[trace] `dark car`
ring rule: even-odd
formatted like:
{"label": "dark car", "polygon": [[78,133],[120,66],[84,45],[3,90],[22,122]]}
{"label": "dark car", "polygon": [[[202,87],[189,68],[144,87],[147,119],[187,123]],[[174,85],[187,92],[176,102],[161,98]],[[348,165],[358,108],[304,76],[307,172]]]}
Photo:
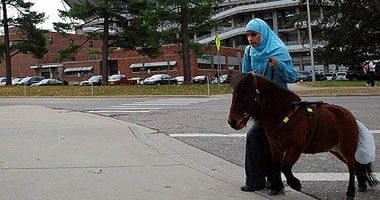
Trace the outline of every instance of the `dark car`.
{"label": "dark car", "polygon": [[304,81],[312,81],[312,73],[308,71],[300,71],[298,72],[304,75],[305,75]]}
{"label": "dark car", "polygon": [[[353,66],[350,66],[346,72],[346,79],[351,80],[368,80],[369,78],[369,74],[365,74],[363,70],[363,66],[361,65],[357,65]],[[380,62],[378,62],[373,64],[376,64],[375,73],[375,80],[380,80]]]}
{"label": "dark car", "polygon": [[173,84],[177,84],[177,80],[171,76],[167,74],[156,74],[143,80],[143,85],[162,85]]}
{"label": "dark car", "polygon": [[17,82],[17,85],[31,85],[35,83],[37,83],[44,79],[45,79],[45,77],[39,76],[32,76],[30,77],[26,77],[21,80],[22,81]]}
{"label": "dark car", "polygon": [[44,79],[36,83],[34,83],[30,86],[47,86],[58,85],[62,85],[64,84],[63,81],[62,81],[55,79]]}
{"label": "dark car", "polygon": [[306,75],[303,74],[297,71],[296,79],[295,82],[297,83],[298,82],[302,82],[306,80],[307,79]]}

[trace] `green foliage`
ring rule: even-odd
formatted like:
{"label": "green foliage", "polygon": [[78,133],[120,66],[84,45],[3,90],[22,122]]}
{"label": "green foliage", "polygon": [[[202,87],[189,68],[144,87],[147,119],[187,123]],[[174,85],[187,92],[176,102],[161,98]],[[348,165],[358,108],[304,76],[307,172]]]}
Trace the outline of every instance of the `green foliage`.
{"label": "green foliage", "polygon": [[[159,48],[161,45],[161,34],[158,30],[159,22],[159,18],[154,11],[155,3],[149,0],[100,0],[95,2],[85,1],[82,3],[73,5],[70,10],[66,11],[60,10],[60,16],[63,18],[68,18],[69,23],[64,23],[60,22],[54,23],[55,30],[61,33],[67,31],[68,31],[74,27],[79,28],[85,26],[83,25],[99,22],[101,26],[105,27],[109,25],[104,23],[108,21],[111,26],[116,26],[111,34],[107,34],[103,30],[99,30],[87,33],[88,38],[100,38],[109,40],[110,47],[118,47],[127,50],[133,50],[138,49],[140,53],[152,57],[156,57],[160,55]],[[67,49],[61,52],[65,54],[61,56],[62,58],[68,55],[75,54],[79,48],[74,48],[68,47]]]}
{"label": "green foliage", "polygon": [[[22,0],[17,0],[13,1],[8,1],[6,5],[13,7],[17,12],[17,17],[10,18],[6,19],[9,26],[13,26],[17,28],[17,35],[19,39],[12,41],[11,50],[11,57],[19,53],[28,54],[32,54],[33,57],[40,59],[48,52],[46,39],[44,35],[45,31],[37,28],[36,25],[44,22],[45,14],[29,10],[34,4],[30,2],[26,2]],[[0,52],[2,56],[4,54]]]}
{"label": "green foliage", "polygon": [[316,50],[316,60],[317,60],[323,63],[329,63],[342,64],[348,66],[357,64],[369,59],[371,57],[380,58],[380,10],[377,10],[373,0],[334,0],[330,1],[316,0],[310,0],[311,5],[318,5],[313,8],[323,7],[324,12],[323,14],[324,18],[318,20],[319,24],[313,30],[316,35],[320,36],[323,40],[328,42],[328,44],[322,48]]}

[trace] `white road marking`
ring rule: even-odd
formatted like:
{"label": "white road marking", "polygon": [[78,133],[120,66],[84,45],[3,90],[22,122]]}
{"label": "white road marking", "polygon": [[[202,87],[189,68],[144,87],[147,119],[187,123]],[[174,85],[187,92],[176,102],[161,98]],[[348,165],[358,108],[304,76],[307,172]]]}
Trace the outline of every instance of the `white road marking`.
{"label": "white road marking", "polygon": [[148,100],[141,102],[128,103],[119,105],[109,106],[102,108],[95,108],[87,112],[94,113],[99,113],[105,115],[110,115],[113,113],[146,113],[155,112],[159,110],[165,109],[166,106],[185,106],[189,105],[193,103],[199,103],[206,102],[214,100],[219,100],[216,98],[170,98],[166,99],[156,99]]}
{"label": "white road marking", "polygon": [[201,134],[169,134],[170,137],[244,137],[247,135],[245,134],[203,134],[199,133]]}
{"label": "white road marking", "polygon": [[[195,133],[193,134],[190,133],[186,134],[169,134],[170,137],[246,137],[246,135],[245,133],[241,134],[209,134]],[[371,130],[369,131],[373,134],[380,134],[380,130]]]}
{"label": "white road marking", "polygon": [[121,104],[124,106],[142,106],[140,105],[149,106],[185,106],[190,104],[184,103],[147,103],[143,102],[143,103],[126,104]]}
{"label": "white road marking", "polygon": [[[94,108],[94,110],[106,110],[104,109],[111,110],[147,110],[147,108],[145,107],[135,107],[119,106],[109,106],[106,108]],[[158,110],[163,108],[154,107],[155,108],[150,107],[152,108],[149,108],[149,110]]]}
{"label": "white road marking", "polygon": [[147,113],[155,111],[158,111],[156,110],[92,110],[87,112],[94,113]]}
{"label": "white road marking", "polygon": [[[294,173],[294,176],[301,180],[302,181],[348,181],[349,179],[349,174],[347,173]],[[373,172],[373,175],[376,177],[380,177],[380,172]],[[283,175],[283,180],[286,180],[284,176]]]}

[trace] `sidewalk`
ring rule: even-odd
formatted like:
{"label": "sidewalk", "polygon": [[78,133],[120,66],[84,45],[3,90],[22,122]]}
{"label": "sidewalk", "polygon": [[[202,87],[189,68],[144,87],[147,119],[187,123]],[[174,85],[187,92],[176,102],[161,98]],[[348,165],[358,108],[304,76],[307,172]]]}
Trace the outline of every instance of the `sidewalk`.
{"label": "sidewalk", "polygon": [[0,192],[1,199],[24,200],[32,200],[71,199],[80,200],[84,199],[115,200],[220,200],[303,199],[311,199],[310,197],[286,187],[286,195],[274,196],[268,196],[266,191],[255,193],[240,192],[240,187],[244,182],[244,169],[238,166],[172,138],[144,127],[106,117],[84,113],[61,110],[55,110],[37,106],[0,106],[2,117],[0,121],[0,178],[2,185]]}

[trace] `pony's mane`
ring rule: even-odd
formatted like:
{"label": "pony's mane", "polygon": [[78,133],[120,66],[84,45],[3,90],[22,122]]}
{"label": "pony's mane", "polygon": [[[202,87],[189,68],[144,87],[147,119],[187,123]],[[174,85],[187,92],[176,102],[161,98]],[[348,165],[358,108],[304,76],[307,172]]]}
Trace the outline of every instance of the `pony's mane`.
{"label": "pony's mane", "polygon": [[298,100],[298,101],[302,99],[296,94],[294,92],[287,89],[281,87],[276,84],[272,81],[263,76],[259,75],[255,75],[247,73],[248,74],[241,74],[237,76],[232,80],[231,85],[232,89],[234,90],[238,87],[241,82],[245,81],[248,77],[249,76],[254,76],[256,79],[258,85],[261,85],[258,87],[261,87],[263,85],[269,88],[275,88],[280,91],[275,93],[277,94],[282,93],[290,96],[291,99]]}

